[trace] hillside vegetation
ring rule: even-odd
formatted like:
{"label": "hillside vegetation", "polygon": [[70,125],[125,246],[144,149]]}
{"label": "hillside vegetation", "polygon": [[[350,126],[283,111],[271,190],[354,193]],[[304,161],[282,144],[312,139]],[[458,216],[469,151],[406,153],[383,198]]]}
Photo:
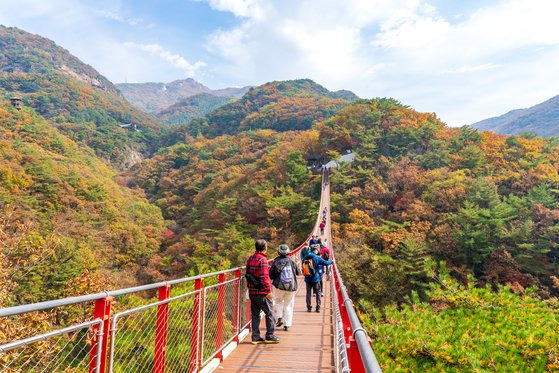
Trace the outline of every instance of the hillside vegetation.
{"label": "hillside vegetation", "polygon": [[[177,222],[175,244],[166,247],[151,263],[150,272],[155,280],[191,267],[218,266],[241,263],[251,249],[252,237],[264,237],[274,244],[299,240],[307,233],[319,190],[304,167],[305,157],[335,157],[349,147],[358,154],[355,162],[332,172],[332,215],[337,258],[347,286],[373,339],[382,366],[390,370],[458,371],[497,370],[552,370],[556,368],[559,279],[559,195],[559,142],[530,136],[509,137],[462,128],[448,128],[432,114],[419,113],[391,99],[358,100],[327,120],[316,123],[312,130],[281,133],[270,130],[244,131],[211,139],[186,137],[139,166],[130,185],[140,185],[168,218]],[[299,215],[307,207],[308,217]]]}
{"label": "hillside vegetation", "polygon": [[137,168],[129,185],[143,187],[152,202],[161,208],[165,217],[175,222],[169,241],[158,255],[152,256],[150,274],[155,279],[179,275],[196,268],[201,271],[211,268],[225,268],[231,265],[242,265],[254,248],[254,237],[266,237],[274,246],[286,242],[290,245],[296,245],[306,238],[315,221],[320,191],[320,179],[306,170],[304,154],[317,150],[317,134],[310,131],[279,133],[269,130],[260,130],[232,136],[225,135],[213,139],[191,138],[186,141],[163,149],[151,159],[145,161]]}
{"label": "hillside vegetation", "polygon": [[[392,371],[468,371],[491,370],[532,371],[557,369],[557,336],[559,281],[558,197],[559,142],[535,137],[508,137],[488,132],[480,133],[468,128],[455,129],[446,127],[431,114],[417,113],[388,98],[354,104],[316,127],[324,148],[339,151],[350,146],[357,154],[357,161],[334,172],[332,178],[332,216],[337,258],[352,298],[358,300],[362,316],[375,338],[373,345],[378,348],[381,365]],[[448,277],[447,265],[454,279]]]}
{"label": "hillside vegetation", "polygon": [[118,83],[116,86],[130,103],[142,110],[155,114],[164,110],[190,97],[202,94],[211,95],[217,97],[231,97],[240,98],[251,87],[233,88],[228,88],[213,90],[191,78],[180,80],[176,80],[169,83],[157,83],[153,82],[147,83]]}
{"label": "hillside vegetation", "polygon": [[206,93],[202,93],[184,99],[169,107],[164,109],[157,113],[157,117],[165,123],[171,125],[189,124],[194,119],[203,117],[214,110],[235,100],[235,97],[231,96],[216,96]]}
{"label": "hillside vegetation", "polygon": [[136,285],[138,269],[160,246],[164,224],[160,210],[129,189],[116,184],[116,173],[96,157],[92,151],[85,149],[53,128],[39,115],[28,109],[18,111],[10,106],[9,101],[2,99],[0,103],[0,281],[2,285],[0,292],[0,304],[6,306],[48,300],[102,290],[115,286]]}
{"label": "hillside vegetation", "polygon": [[358,98],[350,92],[344,91],[338,93],[330,91],[309,79],[302,79],[290,81],[272,82],[258,87],[252,88],[239,100],[221,107],[209,114],[206,118],[193,121],[189,126],[189,133],[194,136],[201,134],[208,137],[213,137],[225,134],[233,134],[248,130],[265,129],[271,129],[276,131],[305,130],[312,128],[313,122],[328,118]]}

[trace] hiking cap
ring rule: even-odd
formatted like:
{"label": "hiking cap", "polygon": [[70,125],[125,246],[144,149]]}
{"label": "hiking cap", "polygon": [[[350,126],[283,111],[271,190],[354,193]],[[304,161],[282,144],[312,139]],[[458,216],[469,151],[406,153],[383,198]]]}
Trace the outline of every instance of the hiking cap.
{"label": "hiking cap", "polygon": [[283,244],[279,246],[278,250],[277,250],[279,255],[288,255],[290,252],[290,250],[288,246],[289,245]]}

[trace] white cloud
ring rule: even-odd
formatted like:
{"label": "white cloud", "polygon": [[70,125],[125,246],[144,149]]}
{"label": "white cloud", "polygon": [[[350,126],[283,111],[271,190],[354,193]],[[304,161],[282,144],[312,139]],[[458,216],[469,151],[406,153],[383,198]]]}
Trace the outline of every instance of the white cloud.
{"label": "white cloud", "polygon": [[262,19],[265,13],[266,3],[268,2],[261,0],[207,0],[208,3],[213,9],[226,12],[232,12],[235,16],[253,19]]}
{"label": "white cloud", "polygon": [[127,18],[122,16],[119,12],[115,10],[101,9],[102,10],[97,10],[95,13],[107,19],[112,20],[117,22],[126,23],[130,25],[131,26],[135,26],[141,24],[144,20],[141,18]]}
{"label": "white cloud", "polygon": [[187,59],[177,54],[171,52],[160,45],[156,44],[144,44],[132,42],[125,42],[124,45],[125,47],[137,49],[151,54],[157,56],[170,64],[175,67],[183,70],[186,72],[188,77],[194,77],[197,71],[202,67],[206,66],[206,63],[199,61],[194,63],[190,63]]}
{"label": "white cloud", "polygon": [[450,74],[454,74],[471,73],[498,68],[501,64],[496,64],[486,63],[488,64],[484,64],[472,66],[461,66],[457,68],[452,68],[446,71],[446,72]]}

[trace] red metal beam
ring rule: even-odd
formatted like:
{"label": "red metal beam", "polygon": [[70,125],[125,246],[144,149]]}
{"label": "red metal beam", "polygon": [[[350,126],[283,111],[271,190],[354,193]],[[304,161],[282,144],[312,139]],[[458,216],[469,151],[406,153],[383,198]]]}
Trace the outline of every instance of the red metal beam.
{"label": "red metal beam", "polygon": [[93,326],[93,336],[90,345],[90,359],[89,372],[92,373],[96,372],[98,343],[101,343],[100,361],[99,368],[99,373],[104,373],[105,369],[107,352],[107,344],[110,326],[111,304],[113,300],[113,297],[107,297],[96,300],[94,308],[94,318],[103,320],[103,334],[100,334],[100,329],[98,325]]}
{"label": "red metal beam", "polygon": [[202,278],[195,279],[194,289],[199,291],[199,293],[195,294],[193,306],[191,342],[191,351],[190,355],[191,359],[190,364],[190,372],[192,373],[197,372],[202,360],[201,351],[201,326],[204,315],[203,302],[204,304],[203,297],[204,293],[203,288],[204,287]]}
{"label": "red metal beam", "polygon": [[[225,314],[225,285],[223,284],[226,280],[226,275],[221,273],[218,277],[218,295],[217,310],[216,341],[216,350],[220,350],[223,344],[223,337]],[[222,361],[222,355],[221,350],[218,354],[218,358]]]}
{"label": "red metal beam", "polygon": [[[154,356],[154,366],[153,373],[164,373],[165,369],[168,326],[168,318],[169,304],[165,303],[159,305],[157,310],[156,329],[155,347]],[[158,293],[158,300],[161,301],[168,299],[170,296],[170,285],[166,285],[159,288]]]}

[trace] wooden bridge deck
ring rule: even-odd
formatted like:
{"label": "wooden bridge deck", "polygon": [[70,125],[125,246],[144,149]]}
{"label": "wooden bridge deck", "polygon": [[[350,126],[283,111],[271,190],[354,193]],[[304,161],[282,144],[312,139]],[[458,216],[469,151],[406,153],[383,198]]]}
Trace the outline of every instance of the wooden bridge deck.
{"label": "wooden bridge deck", "polygon": [[[324,296],[322,300],[322,308],[320,313],[314,312],[315,300],[313,296],[313,312],[307,312],[305,298],[306,290],[303,278],[298,279],[299,283],[299,288],[295,298],[295,305],[292,325],[288,331],[284,331],[282,327],[276,329],[276,334],[282,341],[278,344],[251,345],[250,333],[245,339],[222,363],[215,372],[249,372],[253,373],[262,372],[298,372],[302,373],[309,372],[334,372],[333,348],[332,313],[330,294],[330,283],[324,276]],[[263,319],[261,325],[261,334],[265,335],[265,325]]]}

